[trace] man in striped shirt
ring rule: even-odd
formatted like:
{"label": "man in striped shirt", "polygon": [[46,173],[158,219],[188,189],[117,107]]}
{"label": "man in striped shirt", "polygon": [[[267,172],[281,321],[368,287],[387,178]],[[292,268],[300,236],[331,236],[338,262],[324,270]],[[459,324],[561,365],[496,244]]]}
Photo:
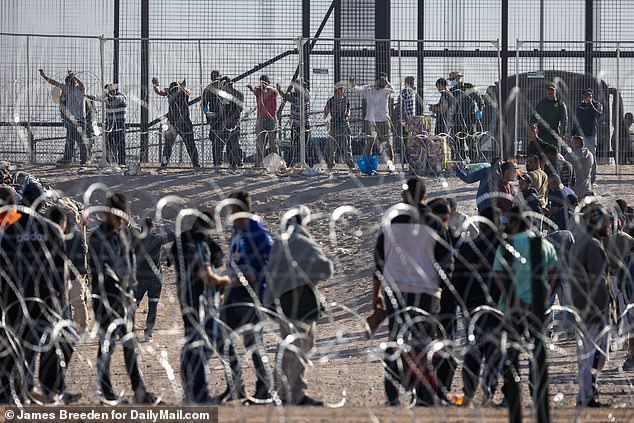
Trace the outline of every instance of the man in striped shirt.
{"label": "man in striped shirt", "polygon": [[277,85],[277,89],[283,99],[291,104],[290,116],[291,124],[291,147],[287,165],[301,165],[300,160],[300,142],[301,120],[300,109],[301,111],[301,93],[303,90],[304,96],[304,126],[306,133],[305,144],[308,145],[308,141],[310,137],[310,93],[308,89],[308,81],[303,81],[300,86],[299,82],[293,82],[293,90],[290,94],[284,91],[280,85]]}

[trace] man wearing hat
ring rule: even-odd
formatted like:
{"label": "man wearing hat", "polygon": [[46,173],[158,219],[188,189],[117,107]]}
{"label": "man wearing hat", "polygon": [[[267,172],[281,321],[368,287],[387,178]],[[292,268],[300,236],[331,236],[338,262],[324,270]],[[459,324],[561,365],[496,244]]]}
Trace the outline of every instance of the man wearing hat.
{"label": "man wearing hat", "polygon": [[598,121],[603,113],[603,105],[594,100],[594,94],[592,89],[587,88],[582,91],[583,100],[578,105],[576,109],[576,123],[573,133],[584,137],[586,146],[593,156],[595,160],[592,166],[591,183],[595,183],[597,171],[596,155],[597,151],[598,135],[597,127]]}
{"label": "man wearing hat", "polygon": [[530,123],[537,123],[540,136],[544,142],[553,146],[559,151],[561,147],[565,145],[563,138],[566,134],[568,130],[568,114],[566,104],[558,98],[557,88],[554,83],[549,83],[546,88],[546,97],[541,100],[537,105],[530,118]]}
{"label": "man wearing hat", "polygon": [[462,82],[463,73],[459,71],[451,71],[448,76],[448,80],[450,91],[456,99],[457,105],[456,114],[454,118],[455,124],[455,133],[472,134],[477,131],[476,124],[482,117],[485,104],[477,88],[474,84]]}
{"label": "man wearing hat", "polygon": [[527,209],[531,210],[537,213],[542,213],[542,208],[540,200],[539,200],[537,191],[532,185],[532,178],[528,173],[524,173],[518,177],[519,187],[521,194],[522,199],[523,199]]}

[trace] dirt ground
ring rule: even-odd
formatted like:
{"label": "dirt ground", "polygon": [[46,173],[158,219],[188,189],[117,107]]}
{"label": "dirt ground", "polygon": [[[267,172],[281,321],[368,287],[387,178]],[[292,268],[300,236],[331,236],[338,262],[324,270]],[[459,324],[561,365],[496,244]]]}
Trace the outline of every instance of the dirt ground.
{"label": "dirt ground", "polygon": [[[371,294],[372,250],[383,211],[398,201],[406,174],[369,176],[341,174],[285,178],[257,173],[249,174],[233,174],[226,170],[204,170],[196,174],[189,169],[172,169],[161,175],[146,169],[138,176],[106,175],[90,170],[82,172],[50,166],[30,166],[23,169],[54,184],[57,189],[80,201],[88,188],[98,182],[129,195],[132,201],[132,213],[138,218],[153,214],[160,199],[171,194],[183,198],[181,205],[170,204],[162,211],[167,223],[172,224],[179,209],[185,207],[212,206],[232,190],[243,189],[252,193],[255,211],[271,231],[277,230],[282,213],[297,204],[305,204],[323,216],[311,225],[311,231],[335,264],[335,277],[318,287],[330,305],[325,316],[318,324],[316,351],[307,374],[309,395],[325,400],[329,407],[314,409],[283,407],[250,407],[234,404],[221,407],[220,421],[317,422],[344,422],[449,421],[454,422],[507,421],[507,411],[488,407],[463,408],[453,407],[435,407],[430,409],[384,408],[383,374],[379,345],[386,337],[386,329],[382,326],[374,340],[366,340],[363,321],[370,311]],[[575,396],[578,392],[575,341],[558,333],[549,346],[551,410],[555,421],[634,421],[634,373],[620,371],[624,351],[614,351],[601,378],[601,400],[610,404],[608,410],[575,410]],[[180,404],[183,398],[178,369],[182,326],[175,290],[174,268],[164,268],[164,285],[153,342],[140,343],[142,368],[148,386],[168,404]],[[83,335],[69,368],[68,379],[69,391],[83,393],[82,404],[97,404],[95,377],[97,339],[92,331]],[[597,193],[603,203],[611,206],[615,199],[623,198],[634,204],[634,166],[621,168],[622,176],[614,175],[614,166],[601,166]],[[474,213],[477,184],[466,185],[454,176],[427,178],[429,197],[454,196],[459,202],[459,208],[466,213]],[[118,346],[113,359],[112,372],[114,385],[130,400],[132,395],[123,363],[123,354]],[[209,380],[211,392],[220,393],[225,389],[224,374],[215,356],[209,363]],[[357,214],[337,223],[335,231],[329,235],[329,223],[334,211],[342,206],[353,206]],[[270,360],[274,357],[278,337],[276,323],[267,322],[265,334]],[[146,305],[145,299],[137,313],[136,328],[143,328]],[[526,419],[533,420],[528,401],[528,389],[523,382]],[[253,371],[247,370],[247,388],[253,393],[254,382]],[[462,382],[458,372],[454,380],[454,393],[461,394]],[[230,233],[227,227],[217,238],[226,246]],[[523,360],[523,381],[527,379],[527,366]]]}

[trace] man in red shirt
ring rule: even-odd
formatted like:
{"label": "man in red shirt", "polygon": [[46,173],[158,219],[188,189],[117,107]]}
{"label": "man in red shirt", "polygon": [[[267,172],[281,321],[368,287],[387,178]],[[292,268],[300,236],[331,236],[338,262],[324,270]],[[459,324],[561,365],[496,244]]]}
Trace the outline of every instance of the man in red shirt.
{"label": "man in red shirt", "polygon": [[510,184],[516,179],[517,173],[517,165],[513,162],[507,161],[501,165],[502,176],[498,183],[498,187],[497,191],[500,193],[497,199],[496,204],[503,214],[510,212],[513,206],[513,198],[515,194],[514,187]]}
{"label": "man in red shirt", "polygon": [[271,153],[277,153],[276,139],[277,121],[276,117],[278,92],[274,86],[270,83],[270,78],[266,75],[260,77],[260,86],[254,87],[250,84],[246,87],[256,96],[257,106],[256,135],[256,158],[255,167],[261,167],[268,143]]}

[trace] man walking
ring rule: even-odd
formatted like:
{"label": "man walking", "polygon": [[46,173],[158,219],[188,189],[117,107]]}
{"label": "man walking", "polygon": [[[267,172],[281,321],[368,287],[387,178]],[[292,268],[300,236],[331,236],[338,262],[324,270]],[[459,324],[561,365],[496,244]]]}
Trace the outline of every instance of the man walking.
{"label": "man walking", "polygon": [[209,221],[213,221],[213,214],[203,213],[204,217],[197,217],[191,229],[182,233],[171,249],[176,269],[177,291],[183,319],[185,340],[181,355],[181,375],[186,401],[201,404],[218,404],[218,399],[210,397],[206,375],[206,365],[211,352],[219,340],[218,331],[218,311],[216,301],[221,289],[230,282],[229,277],[219,275],[214,269],[222,265],[223,254],[220,248],[213,240]]}
{"label": "man walking", "polygon": [[134,253],[131,249],[132,245],[132,236],[128,227],[129,205],[127,197],[119,193],[111,193],[106,200],[106,206],[110,208],[105,214],[105,220],[94,230],[89,239],[89,264],[92,287],[92,300],[96,323],[99,327],[99,340],[97,360],[97,381],[102,393],[104,402],[110,404],[119,404],[122,400],[115,392],[110,379],[110,361],[117,340],[122,338],[126,369],[132,384],[135,403],[153,404],[157,401],[156,396],[147,390],[140,371],[138,362],[136,337],[133,332],[134,312]]}
{"label": "man walking", "polygon": [[153,329],[156,321],[157,308],[161,293],[162,287],[161,251],[162,246],[175,240],[175,235],[172,230],[162,231],[154,227],[154,223],[151,217],[145,218],[145,227],[143,232],[137,235],[135,244],[137,285],[135,295],[137,307],[140,303],[147,292],[148,300],[146,325],[144,332],[144,340],[147,342],[152,340]]}
{"label": "man walking", "polygon": [[[321,314],[321,304],[316,284],[333,276],[334,270],[333,263],[326,257],[318,243],[313,239],[307,229],[311,211],[305,206],[300,206],[284,215],[283,219],[287,219],[285,232],[274,242],[267,268],[267,289],[263,304],[278,311],[282,343],[279,347],[278,358],[281,354],[281,369],[276,366],[275,373],[276,390],[283,401],[290,405],[309,405],[316,406],[323,405],[322,401],[316,400],[304,394],[307,387],[304,375],[308,357],[315,344],[316,322]],[[290,335],[294,341],[288,341]]]}

